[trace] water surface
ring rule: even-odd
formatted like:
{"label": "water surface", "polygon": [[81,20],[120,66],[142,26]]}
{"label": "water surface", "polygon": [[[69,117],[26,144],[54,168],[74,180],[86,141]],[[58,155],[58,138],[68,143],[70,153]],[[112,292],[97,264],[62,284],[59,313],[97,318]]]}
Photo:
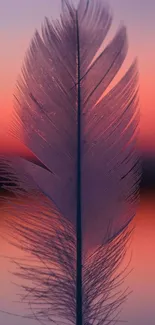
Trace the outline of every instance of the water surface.
{"label": "water surface", "polygon": [[[154,306],[155,300],[155,241],[155,203],[154,196],[144,195],[141,200],[140,208],[135,219],[135,223],[136,227],[133,236],[131,245],[127,255],[127,261],[132,251],[132,260],[130,264],[130,268],[133,269],[126,280],[124,286],[129,286],[132,292],[123,308],[120,319],[128,322],[120,322],[117,324],[140,325],[154,325],[155,315],[155,310]],[[3,237],[5,232],[4,228],[5,214],[1,212],[0,219],[0,298],[0,309],[6,311],[24,315],[27,311],[28,306],[18,302],[20,298],[17,294],[19,294],[20,290],[13,282],[19,283],[20,285],[21,280],[19,280],[10,273],[15,269],[15,267],[7,257],[15,258],[23,258],[25,253],[7,243]],[[39,322],[8,315],[0,312],[0,324],[11,325],[35,325]]]}

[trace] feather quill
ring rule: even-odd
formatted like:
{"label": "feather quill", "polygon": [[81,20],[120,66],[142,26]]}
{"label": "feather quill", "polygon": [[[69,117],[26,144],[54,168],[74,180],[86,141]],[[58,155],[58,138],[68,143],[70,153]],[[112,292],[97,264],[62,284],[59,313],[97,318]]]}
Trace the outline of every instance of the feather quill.
{"label": "feather quill", "polygon": [[[63,10],[59,21],[51,22],[46,18],[41,35],[36,31],[25,60],[15,99],[15,105],[11,133],[26,145],[32,152],[36,158],[31,161],[18,157],[9,162],[5,160],[4,175],[13,174],[16,170],[16,187],[11,189],[17,197],[16,202],[9,200],[13,218],[8,221],[10,232],[15,229],[25,250],[30,252],[42,262],[42,266],[20,266],[22,272],[28,279],[35,280],[36,288],[25,287],[29,301],[31,296],[34,304],[40,300],[40,311],[37,316],[41,322],[45,320],[59,323],[59,318],[66,320],[67,324],[87,325],[91,324],[98,325],[115,323],[115,311],[127,295],[111,297],[111,291],[116,289],[119,279],[115,272],[124,254],[127,240],[130,232],[128,226],[136,213],[140,176],[140,167],[139,158],[136,148],[139,120],[137,74],[137,65],[136,60],[115,87],[104,95],[105,92],[121,67],[127,55],[127,45],[126,28],[122,26],[108,46],[96,55],[110,28],[112,19],[109,9],[99,0],[80,0],[77,10],[67,1],[63,1]],[[34,196],[41,199],[36,203],[25,200],[21,205],[22,188],[27,197],[32,189]],[[10,190],[9,184],[5,187]]]}

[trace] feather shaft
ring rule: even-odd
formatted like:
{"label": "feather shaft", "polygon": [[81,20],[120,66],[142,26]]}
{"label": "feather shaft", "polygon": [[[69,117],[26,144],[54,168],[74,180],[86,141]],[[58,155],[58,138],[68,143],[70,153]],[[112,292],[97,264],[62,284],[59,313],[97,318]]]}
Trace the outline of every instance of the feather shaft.
{"label": "feather shaft", "polygon": [[77,39],[77,69],[78,87],[77,92],[78,90],[77,97],[77,143],[77,196],[77,216],[76,223],[77,245],[77,257],[76,278],[76,324],[78,325],[82,325],[82,229],[81,220],[82,222],[81,213],[81,100],[80,79],[81,79],[80,74],[80,44],[79,33],[78,18],[78,14],[76,10],[76,17]]}

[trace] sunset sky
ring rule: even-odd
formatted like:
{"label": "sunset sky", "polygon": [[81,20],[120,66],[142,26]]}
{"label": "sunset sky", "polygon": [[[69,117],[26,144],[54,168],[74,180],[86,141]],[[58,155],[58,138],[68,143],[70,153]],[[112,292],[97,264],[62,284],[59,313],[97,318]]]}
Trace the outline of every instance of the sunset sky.
{"label": "sunset sky", "polygon": [[[15,0],[0,0],[0,38],[1,42],[0,61],[1,72],[0,79],[0,106],[1,110],[0,133],[0,152],[5,150],[10,151],[14,149],[17,145],[12,145],[6,135],[6,131],[9,123],[13,104],[13,94],[18,74],[19,74],[25,52],[33,35],[35,28],[39,29],[44,16],[58,17],[60,10],[60,0],[29,0],[25,1]],[[155,152],[155,129],[154,125],[155,117],[155,32],[155,21],[154,17],[155,9],[155,4],[154,0],[109,0],[114,13],[113,32],[118,27],[121,21],[125,23],[128,29],[129,43],[130,47],[128,58],[122,68],[125,71],[135,56],[138,56],[139,61],[140,83],[141,126],[140,143],[140,147],[145,151],[151,151]]]}
{"label": "sunset sky", "polygon": [[[61,0],[0,0],[0,99],[0,107],[1,111],[0,128],[0,154],[4,152],[10,153],[16,151],[26,151],[17,142],[10,139],[7,134],[8,127],[11,120],[11,115],[13,107],[13,95],[15,88],[17,78],[20,73],[25,53],[35,30],[40,28],[45,16],[53,18],[59,17]],[[109,39],[113,36],[122,21],[127,26],[129,42],[129,51],[128,56],[118,76],[125,72],[135,57],[138,57],[139,73],[141,121],[140,126],[139,149],[145,153],[151,153],[155,156],[155,0],[107,0],[112,7],[114,18],[112,30],[109,35]],[[124,309],[121,315],[121,319],[128,320],[128,325],[154,325],[155,313],[154,303],[155,299],[155,287],[154,283],[155,265],[154,249],[155,245],[155,204],[153,204],[155,191],[152,199],[148,193],[148,198],[142,198],[140,207],[135,218],[136,230],[131,248],[133,251],[133,258],[131,264],[134,270],[127,280],[127,285],[134,291]],[[1,270],[0,283],[0,310],[23,314],[26,313],[21,304],[16,306],[11,302],[16,300],[16,288],[11,283],[15,280],[9,272],[11,268],[10,263],[6,257],[21,257],[23,253],[18,251],[4,241],[3,235],[5,230],[4,227],[5,214],[0,209],[0,258]],[[7,315],[0,312],[0,324],[12,325],[25,325],[38,324],[25,320],[21,322],[21,318],[12,318],[11,315]],[[148,179],[148,170],[151,166],[146,164],[146,182]],[[154,171],[154,157],[151,167]],[[150,178],[148,182],[150,186]],[[150,177],[152,180],[152,173]]]}

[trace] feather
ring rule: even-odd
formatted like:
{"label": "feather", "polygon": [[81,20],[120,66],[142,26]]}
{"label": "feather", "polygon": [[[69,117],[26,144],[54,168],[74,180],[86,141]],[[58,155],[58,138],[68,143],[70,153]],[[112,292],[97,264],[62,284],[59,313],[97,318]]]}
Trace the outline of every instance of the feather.
{"label": "feather", "polygon": [[[140,168],[139,157],[136,149],[139,120],[138,99],[138,77],[136,60],[131,66],[124,76],[112,90],[107,90],[125,60],[128,47],[127,43],[126,28],[122,26],[107,47],[98,52],[111,26],[112,17],[108,7],[99,0],[80,0],[77,10],[67,1],[63,1],[63,10],[59,21],[51,23],[46,17],[41,35],[36,31],[25,60],[21,77],[18,82],[11,133],[26,145],[36,158],[31,161],[18,157],[7,163],[4,173],[9,174],[15,170],[18,177],[16,187],[12,191],[17,195],[17,202],[10,201],[14,219],[10,221],[10,229],[16,229],[23,246],[43,263],[42,267],[21,266],[28,278],[36,281],[36,289],[27,287],[28,297],[32,296],[32,303],[40,298],[40,321],[48,320],[58,322],[60,316],[71,324],[84,325],[93,324],[97,325],[114,323],[116,309],[124,299],[125,295],[118,297],[112,301],[111,290],[116,288],[118,279],[114,274],[124,254],[128,236],[130,232],[128,226],[135,215],[137,206],[140,177]],[[29,198],[30,191],[34,189],[34,196],[40,198],[40,202],[36,204],[26,200],[21,204],[19,198],[23,188]],[[46,302],[48,308],[43,308]]]}

